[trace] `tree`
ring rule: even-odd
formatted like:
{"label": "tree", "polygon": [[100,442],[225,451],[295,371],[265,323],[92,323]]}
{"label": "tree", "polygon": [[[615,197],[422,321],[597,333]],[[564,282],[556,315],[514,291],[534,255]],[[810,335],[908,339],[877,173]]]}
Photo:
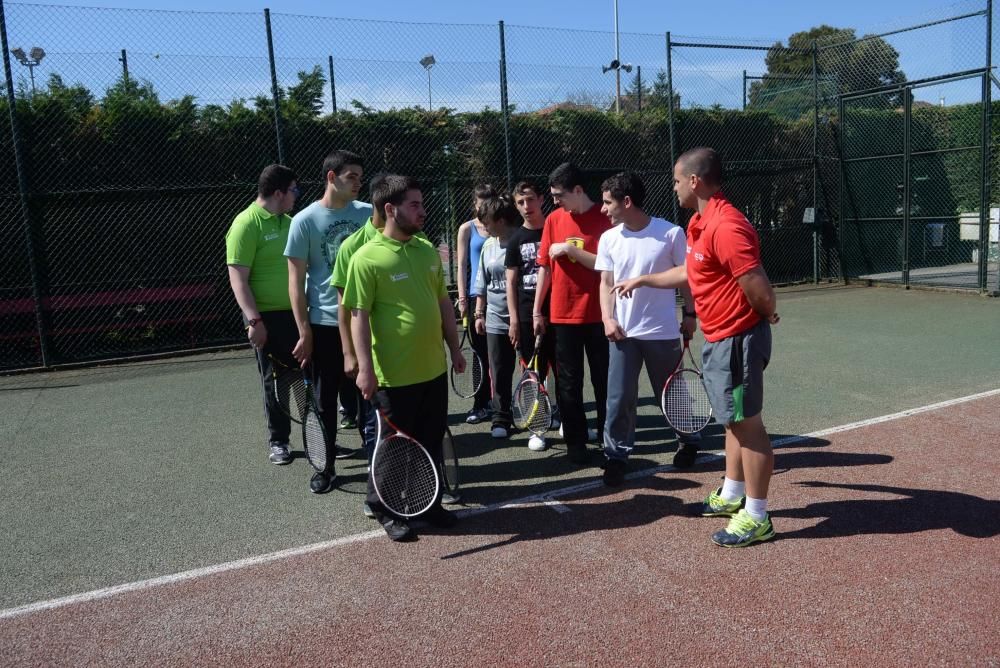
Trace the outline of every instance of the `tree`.
{"label": "tree", "polygon": [[[774,111],[786,117],[797,117],[813,108],[813,46],[817,47],[817,71],[820,93],[824,98],[836,95],[890,86],[905,82],[906,78],[899,65],[899,53],[881,37],[871,36],[857,37],[854,29],[823,25],[790,35],[787,46],[777,42],[768,50],[765,60],[767,71],[761,79],[750,84],[748,107]],[[898,94],[889,93],[872,100],[876,104],[897,106],[900,98]]]}
{"label": "tree", "polygon": [[[669,80],[666,70],[659,68],[656,73],[650,86],[648,77],[640,82],[638,70],[624,92],[625,97],[631,99],[635,98],[641,83],[642,101],[642,109],[646,110],[655,109],[661,109],[666,110],[669,97]],[[680,105],[680,94],[674,91],[674,109],[678,109]]]}
{"label": "tree", "polygon": [[[649,92],[649,108],[653,109],[658,108],[667,109],[670,93],[670,82],[666,71],[662,68],[657,70],[656,74]],[[674,109],[679,109],[681,100],[680,94],[675,90],[673,93],[673,105]]]}
{"label": "tree", "polygon": [[302,71],[297,72],[298,82],[287,89],[287,101],[289,113],[295,112],[317,116],[321,113],[324,105],[323,100],[326,79],[320,66],[316,65],[310,72]]}

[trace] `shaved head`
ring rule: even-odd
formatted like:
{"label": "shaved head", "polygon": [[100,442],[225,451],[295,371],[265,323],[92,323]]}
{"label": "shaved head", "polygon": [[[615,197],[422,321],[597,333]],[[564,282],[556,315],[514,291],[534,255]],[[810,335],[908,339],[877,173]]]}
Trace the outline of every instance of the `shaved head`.
{"label": "shaved head", "polygon": [[698,147],[687,151],[680,156],[677,161],[677,166],[685,176],[693,175],[697,176],[709,186],[722,186],[722,161],[717,152],[713,149],[706,147]]}

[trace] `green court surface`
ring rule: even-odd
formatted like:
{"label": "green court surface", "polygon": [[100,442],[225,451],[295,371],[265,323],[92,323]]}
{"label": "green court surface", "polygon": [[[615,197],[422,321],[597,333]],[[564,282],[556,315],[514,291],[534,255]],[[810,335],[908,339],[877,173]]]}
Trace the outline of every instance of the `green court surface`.
{"label": "green court surface", "polygon": [[[268,464],[256,367],[247,351],[233,352],[1,378],[3,465],[1,475],[0,609],[356,534],[378,528],[361,513],[365,474],[364,461],[355,458],[339,461],[340,488],[322,497],[308,493],[309,468],[302,458],[283,468]],[[965,295],[830,285],[779,290],[780,324],[775,327],[773,355],[766,379],[765,419],[773,438],[806,433],[1000,387],[1000,301]],[[502,442],[489,438],[487,425],[468,427],[460,419],[469,406],[452,396],[451,421],[464,462],[464,505],[472,507],[510,500],[596,478],[599,464],[581,469],[567,464],[557,435],[546,452],[529,452],[524,433]],[[644,379],[645,395],[633,470],[669,463],[675,448]],[[717,426],[706,441],[706,450],[722,447]]]}

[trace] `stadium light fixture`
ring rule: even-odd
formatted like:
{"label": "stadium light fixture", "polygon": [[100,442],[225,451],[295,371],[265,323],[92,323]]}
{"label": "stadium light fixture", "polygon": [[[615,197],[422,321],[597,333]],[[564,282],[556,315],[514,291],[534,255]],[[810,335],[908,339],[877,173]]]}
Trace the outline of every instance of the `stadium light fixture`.
{"label": "stadium light fixture", "polygon": [[34,67],[39,65],[44,58],[46,54],[42,47],[33,46],[27,54],[20,46],[10,50],[11,52],[21,65],[28,68],[31,83],[32,99],[35,94],[35,84],[33,72]]}
{"label": "stadium light fixture", "polygon": [[426,55],[420,59],[419,64],[424,67],[427,72],[428,82],[428,111],[432,111],[431,69],[436,63],[435,57],[431,54]]}

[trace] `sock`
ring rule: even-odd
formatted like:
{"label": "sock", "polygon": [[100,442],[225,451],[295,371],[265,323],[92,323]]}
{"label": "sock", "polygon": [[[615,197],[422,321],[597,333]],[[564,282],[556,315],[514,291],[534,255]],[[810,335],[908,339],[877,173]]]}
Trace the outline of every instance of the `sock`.
{"label": "sock", "polygon": [[745,483],[741,481],[730,480],[727,476],[724,481],[720,495],[726,502],[731,502],[739,499],[745,495]]}
{"label": "sock", "polygon": [[767,516],[767,499],[758,499],[747,496],[745,510],[754,520],[759,522],[764,520]]}

